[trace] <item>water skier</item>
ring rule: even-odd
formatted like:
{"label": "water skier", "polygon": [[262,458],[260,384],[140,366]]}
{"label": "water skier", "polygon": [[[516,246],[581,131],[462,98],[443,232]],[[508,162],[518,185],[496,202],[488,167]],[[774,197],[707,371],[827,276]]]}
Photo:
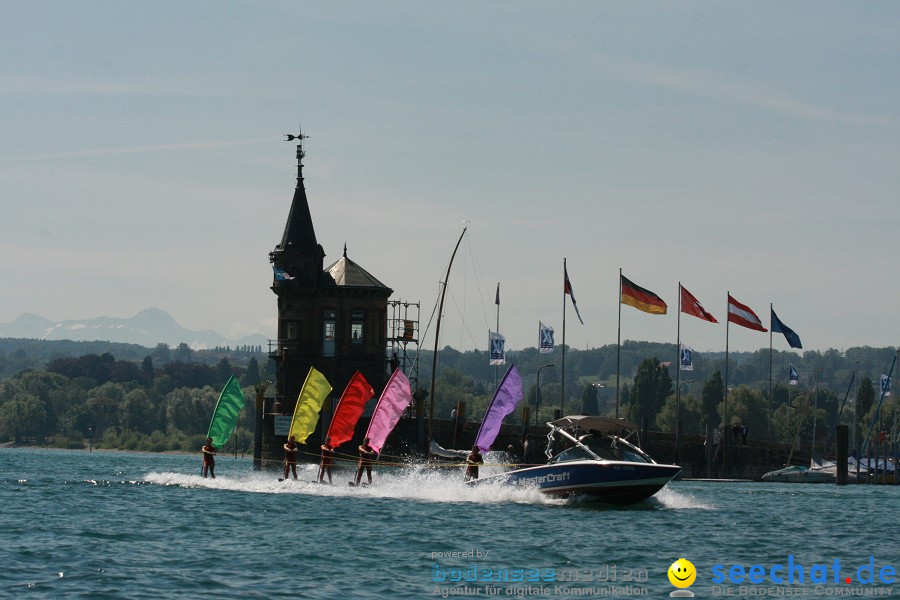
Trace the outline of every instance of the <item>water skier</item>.
{"label": "water skier", "polygon": [[334,454],[334,449],[331,445],[331,436],[326,437],[325,443],[321,446],[321,461],[318,479],[319,483],[324,483],[325,474],[327,473],[329,485],[332,483],[332,469]]}
{"label": "water skier", "polygon": [[289,472],[292,471],[294,480],[297,480],[297,454],[298,450],[296,441],[294,436],[290,436],[288,442],[284,444],[284,472],[283,479],[287,481]]}
{"label": "water skier", "polygon": [[465,481],[475,480],[479,478],[479,466],[484,464],[483,458],[477,445],[473,445],[472,450],[466,458],[466,464],[467,466],[465,474]]}
{"label": "water skier", "polygon": [[355,485],[360,485],[363,472],[365,469],[368,479],[368,484],[372,484],[372,464],[377,457],[377,453],[372,448],[369,444],[370,438],[366,437],[363,442],[363,444],[358,447],[359,456],[360,455],[356,477]]}
{"label": "water skier", "polygon": [[215,466],[215,459],[216,449],[212,444],[212,438],[206,438],[206,443],[202,448],[202,455],[203,459],[202,468],[202,477],[206,478],[208,473],[210,478],[215,478],[214,470]]}

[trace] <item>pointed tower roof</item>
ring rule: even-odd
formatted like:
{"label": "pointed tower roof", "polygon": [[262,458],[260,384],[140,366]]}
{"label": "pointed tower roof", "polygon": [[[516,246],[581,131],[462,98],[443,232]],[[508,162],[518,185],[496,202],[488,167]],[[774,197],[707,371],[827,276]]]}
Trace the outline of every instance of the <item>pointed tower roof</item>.
{"label": "pointed tower roof", "polygon": [[357,287],[380,288],[386,290],[390,293],[392,290],[378,280],[363,268],[347,257],[347,248],[345,243],[343,256],[337,261],[325,269],[332,277],[337,286]]}
{"label": "pointed tower roof", "polygon": [[306,154],[302,148],[302,142],[307,136],[300,134],[296,136],[289,136],[289,139],[298,139],[297,152],[297,182],[290,210],[281,242],[279,246],[284,250],[293,250],[299,252],[315,252],[319,246],[317,242],[303,180],[302,169],[302,160]]}

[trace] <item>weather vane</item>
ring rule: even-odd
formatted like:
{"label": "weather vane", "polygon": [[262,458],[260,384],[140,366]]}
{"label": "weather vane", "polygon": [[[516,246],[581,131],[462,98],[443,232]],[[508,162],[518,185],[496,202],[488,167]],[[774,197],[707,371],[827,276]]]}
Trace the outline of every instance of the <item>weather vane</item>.
{"label": "weather vane", "polygon": [[285,142],[286,141],[291,141],[295,139],[300,141],[302,144],[302,140],[308,138],[309,136],[302,134],[302,128],[300,128],[300,132],[296,135],[290,134],[285,134],[286,138]]}
{"label": "weather vane", "polygon": [[300,173],[300,169],[302,166],[302,160],[305,156],[305,152],[302,147],[303,140],[309,137],[306,135],[302,134],[302,127],[298,126],[299,131],[297,135],[289,134],[285,134],[286,141],[298,140],[297,150],[298,170],[298,178],[303,177]]}

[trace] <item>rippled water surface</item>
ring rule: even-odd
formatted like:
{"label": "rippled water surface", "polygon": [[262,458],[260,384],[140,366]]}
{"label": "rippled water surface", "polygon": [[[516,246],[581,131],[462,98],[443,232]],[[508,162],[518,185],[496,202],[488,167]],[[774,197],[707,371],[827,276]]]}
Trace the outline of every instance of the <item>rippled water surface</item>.
{"label": "rippled water surface", "polygon": [[[216,480],[200,478],[198,456],[21,449],[0,449],[0,597],[156,598],[207,597],[407,598],[466,597],[668,597],[673,588],[666,573],[673,561],[683,556],[695,565],[698,577],[690,589],[699,597],[748,594],[771,595],[791,589],[807,595],[839,595],[841,590],[900,594],[900,586],[880,583],[877,575],[885,565],[900,572],[900,487],[745,483],[674,482],[646,503],[624,508],[546,498],[534,492],[484,486],[466,488],[458,472],[436,472],[414,467],[376,470],[374,486],[363,488],[348,487],[350,472],[336,473],[334,486],[314,484],[315,466],[303,467],[300,481],[278,482],[278,473],[253,473],[250,459],[218,458]],[[804,584],[714,582],[714,566],[741,566],[787,564],[789,559],[804,568]],[[876,580],[869,584],[857,582],[857,567],[868,565],[872,556]],[[828,565],[827,585],[810,580],[815,565]],[[841,565],[840,582],[832,582],[834,560]]]}

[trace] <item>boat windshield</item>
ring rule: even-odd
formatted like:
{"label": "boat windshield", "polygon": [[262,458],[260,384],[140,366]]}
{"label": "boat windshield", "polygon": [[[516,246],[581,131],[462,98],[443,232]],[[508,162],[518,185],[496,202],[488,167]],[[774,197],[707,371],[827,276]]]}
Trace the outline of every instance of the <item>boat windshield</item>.
{"label": "boat windshield", "polygon": [[619,461],[643,463],[653,462],[637,448],[620,438],[607,436],[601,438],[589,436],[580,440],[591,451],[589,452],[580,446],[574,446],[565,450],[554,457],[549,463],[554,463],[581,460],[594,460],[598,458],[602,460]]}

